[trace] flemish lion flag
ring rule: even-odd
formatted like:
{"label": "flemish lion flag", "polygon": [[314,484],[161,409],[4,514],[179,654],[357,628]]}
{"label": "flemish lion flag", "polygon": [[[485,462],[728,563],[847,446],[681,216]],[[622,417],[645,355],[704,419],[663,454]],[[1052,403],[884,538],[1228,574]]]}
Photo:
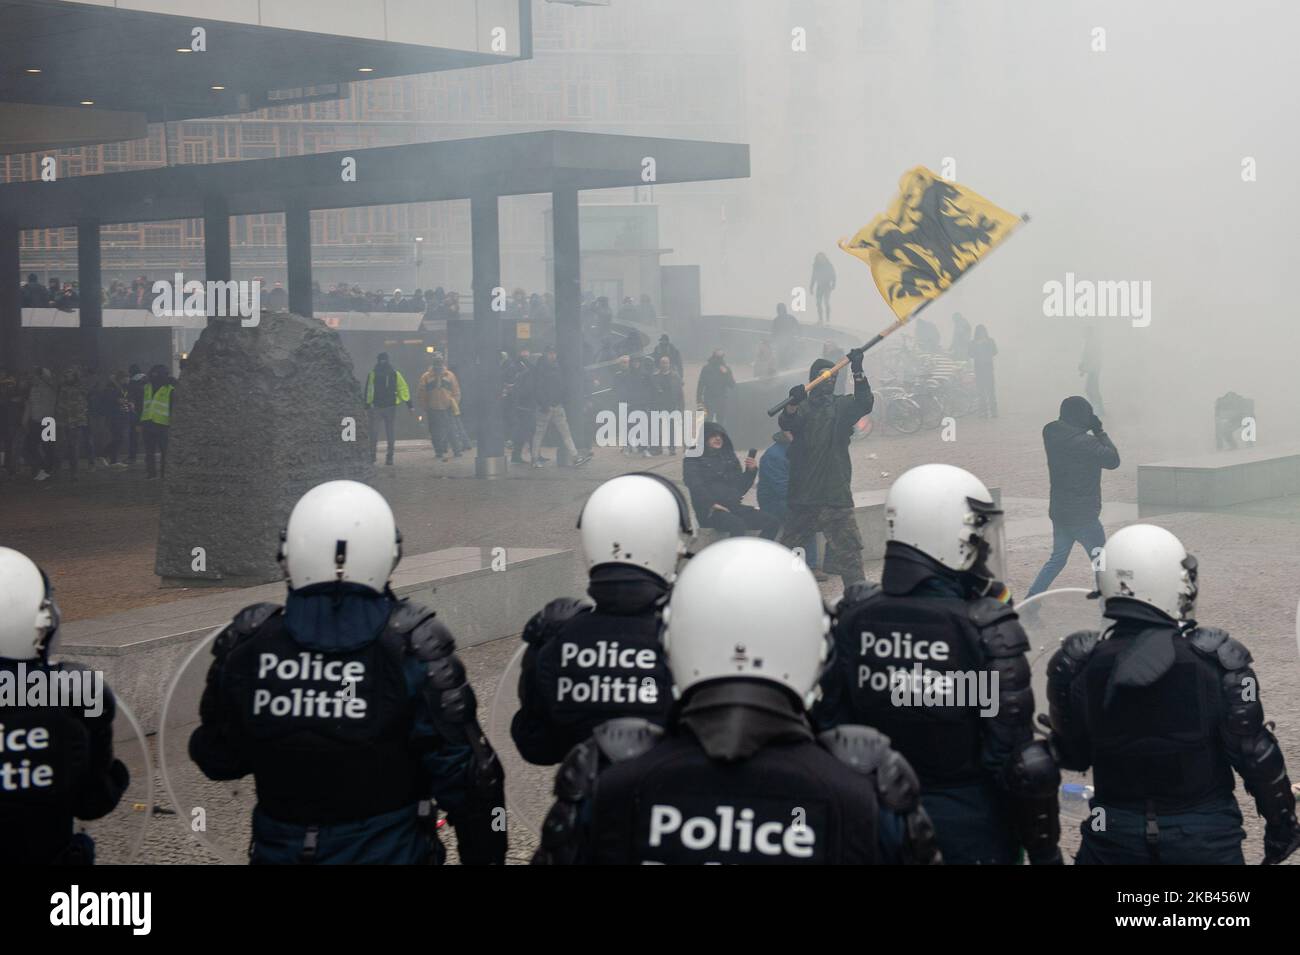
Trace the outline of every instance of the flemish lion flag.
{"label": "flemish lion flag", "polygon": [[1021,223],[1021,219],[955,182],[946,181],[927,168],[919,166],[902,175],[899,193],[886,213],[880,214],[849,240],[839,242],[841,249],[867,262],[881,295],[902,323],[924,302],[939,297],[952,283],[1002,241]]}

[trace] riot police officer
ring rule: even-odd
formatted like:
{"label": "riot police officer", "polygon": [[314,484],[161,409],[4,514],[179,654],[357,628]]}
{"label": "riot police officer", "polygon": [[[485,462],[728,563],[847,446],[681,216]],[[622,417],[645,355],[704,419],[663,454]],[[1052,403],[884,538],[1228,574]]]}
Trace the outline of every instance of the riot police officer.
{"label": "riot police officer", "polygon": [[[74,833],[74,819],[94,820],[115,810],[130,780],[126,766],[114,757],[113,727],[116,705],[112,692],[96,678],[78,700],[64,699],[61,691],[90,672],[73,664],[49,662],[58,636],[59,614],[48,578],[30,559],[17,551],[0,546],[0,685],[8,684],[8,692],[0,693],[0,862],[7,864],[88,865],[94,862],[94,842],[87,833]],[[46,688],[38,702],[27,703],[27,697],[43,682]]]}
{"label": "riot police officer", "polygon": [[1063,767],[1081,771],[1092,767],[1095,793],[1091,817],[1081,824],[1082,844],[1075,861],[1080,864],[1242,864],[1243,819],[1233,794],[1235,768],[1265,822],[1264,863],[1281,863],[1300,845],[1295,799],[1280,748],[1265,719],[1250,652],[1223,630],[1199,626],[1193,617],[1198,589],[1196,561],[1172,533],[1152,525],[1137,524],[1120,529],[1105,544],[1096,578],[1106,617],[1115,622],[1105,633],[1083,631],[1068,635],[1048,665],[1051,738]]}
{"label": "riot police officer", "polygon": [[589,574],[588,592],[595,605],[564,597],[553,601],[530,619],[522,635],[526,646],[519,685],[520,709],[512,719],[511,734],[523,759],[536,764],[557,764],[600,723],[619,716],[641,717],[662,725],[671,702],[671,682],[658,640],[658,613],[676,575],[677,561],[686,552],[682,537],[692,535],[688,506],[680,490],[671,481],[652,473],[632,473],[604,482],[587,500],[577,522]]}
{"label": "riot police officer", "polygon": [[928,464],[909,470],[893,483],[886,500],[887,543],[881,584],[849,588],[839,603],[835,631],[836,663],[825,679],[825,701],[814,716],[822,726],[852,721],[880,728],[916,769],[923,789],[922,801],[934,824],[946,863],[1011,864],[1024,848],[1033,864],[1059,864],[1058,771],[1044,740],[1035,741],[1027,639],[999,576],[1002,551],[1001,513],[986,486],[967,471],[948,465]]}
{"label": "riot police officer", "polygon": [[638,718],[619,718],[603,724],[565,758],[555,778],[556,801],[546,819],[534,864],[738,863],[884,864],[940,862],[931,824],[920,804],[916,775],[883,735],[868,727],[842,726],[816,737],[804,713],[818,695],[818,681],[830,653],[828,618],[812,573],[793,552],[763,539],[733,538],[709,546],[685,566],[665,608],[663,642],[678,700],[664,729]]}
{"label": "riot police officer", "polygon": [[257,604],[242,610],[217,637],[200,712],[201,724],[190,739],[190,755],[209,778],[228,781],[253,774],[257,790],[251,853],[252,863],[429,863],[443,860],[430,798],[448,813],[464,863],[503,863],[506,839],[502,770],[477,722],[476,702],[448,630],[429,608],[392,594],[387,581],[401,557],[400,537],[389,505],[375,489],[352,481],[331,481],[311,489],[295,504],[279,551],[289,587],[285,605]]}

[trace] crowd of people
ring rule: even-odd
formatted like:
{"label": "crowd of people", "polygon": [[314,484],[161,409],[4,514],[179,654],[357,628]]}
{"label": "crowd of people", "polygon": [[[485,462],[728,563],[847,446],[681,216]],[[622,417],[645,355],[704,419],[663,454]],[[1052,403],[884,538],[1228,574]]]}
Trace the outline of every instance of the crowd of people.
{"label": "crowd of people", "polygon": [[0,473],[13,480],[26,471],[36,482],[58,477],[66,467],[67,476],[75,482],[81,464],[89,470],[124,471],[142,457],[148,480],[164,474],[175,380],[165,366],[157,363],[146,375],[137,364],[124,371],[105,372],[71,365],[56,371],[45,366],[18,375],[0,371]]}

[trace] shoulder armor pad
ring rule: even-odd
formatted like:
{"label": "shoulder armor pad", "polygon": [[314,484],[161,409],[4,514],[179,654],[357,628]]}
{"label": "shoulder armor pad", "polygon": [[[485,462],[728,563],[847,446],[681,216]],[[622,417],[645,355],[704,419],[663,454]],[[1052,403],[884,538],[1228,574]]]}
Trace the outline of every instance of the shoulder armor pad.
{"label": "shoulder armor pad", "polygon": [[845,589],[835,609],[837,615],[850,612],[856,605],[871,599],[882,592],[879,585],[865,580],[850,585]]}
{"label": "shoulder armor pad", "polygon": [[920,783],[913,769],[903,756],[891,748],[889,738],[874,728],[858,725],[841,725],[818,735],[817,743],[860,775],[874,776],[877,795],[884,807],[896,813],[907,813],[919,807]]}
{"label": "shoulder armor pad", "polygon": [[1097,631],[1076,631],[1064,638],[1061,644],[1061,649],[1071,661],[1077,663],[1085,661],[1093,654],[1101,639],[1101,634]]}
{"label": "shoulder armor pad", "polygon": [[1220,664],[1225,670],[1232,671],[1243,669],[1249,666],[1253,659],[1248,649],[1240,642],[1228,636],[1217,648],[1217,658]]}
{"label": "shoulder armor pad", "polygon": [[412,633],[425,620],[434,616],[436,612],[423,604],[412,601],[408,598],[398,600],[389,620],[388,626],[391,631],[402,634]]}
{"label": "shoulder armor pad", "polygon": [[974,625],[981,630],[988,628],[1005,619],[1018,618],[1016,610],[1009,603],[1005,603],[992,597],[982,597],[969,603],[968,608],[969,617]]}
{"label": "shoulder armor pad", "polygon": [[842,724],[817,735],[818,744],[838,759],[858,772],[868,774],[875,772],[883,755],[890,747],[890,740],[886,735],[871,727],[851,724]]}
{"label": "shoulder armor pad", "polygon": [[423,620],[411,631],[405,634],[408,650],[420,660],[426,662],[441,659],[453,655],[456,648],[453,636],[447,627],[431,614]]}
{"label": "shoulder armor pad", "polygon": [[281,605],[267,602],[250,605],[238,612],[224,630],[219,633],[214,643],[213,656],[221,656],[246,639],[250,637],[272,616],[282,610]]}
{"label": "shoulder armor pad", "polygon": [[596,727],[592,737],[601,754],[612,763],[624,761],[638,757],[653,748],[663,736],[662,728],[642,718],[627,717],[609,720]]}
{"label": "shoulder armor pad", "polygon": [[1026,653],[1030,648],[1028,637],[1020,623],[1017,612],[1013,607],[994,598],[984,597],[968,604],[968,617],[979,633],[979,639],[986,653],[993,659],[1011,657]]}
{"label": "shoulder armor pad", "polygon": [[1229,639],[1228,633],[1222,629],[1197,626],[1188,633],[1186,638],[1193,649],[1205,656],[1214,656],[1222,644]]}
{"label": "shoulder armor pad", "polygon": [[525,626],[522,637],[525,643],[538,644],[554,636],[562,624],[581,613],[591,612],[594,608],[591,604],[577,598],[564,597],[553,600],[531,618]]}

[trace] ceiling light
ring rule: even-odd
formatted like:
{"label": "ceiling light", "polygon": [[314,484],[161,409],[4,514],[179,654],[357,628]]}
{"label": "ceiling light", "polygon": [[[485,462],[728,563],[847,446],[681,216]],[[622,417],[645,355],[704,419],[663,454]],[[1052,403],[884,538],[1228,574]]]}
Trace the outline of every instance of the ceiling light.
{"label": "ceiling light", "polygon": [[94,105],[94,101],[90,100],[82,100],[79,105],[88,106]]}
{"label": "ceiling light", "polygon": [[362,67],[358,68],[358,72],[367,73],[374,72],[374,68],[368,67]]}
{"label": "ceiling light", "polygon": [[209,88],[214,91],[223,91],[227,88],[222,85],[214,85]]}
{"label": "ceiling light", "polygon": [[28,74],[32,74],[33,75],[42,73],[42,70],[38,68],[28,68],[24,71]]}

